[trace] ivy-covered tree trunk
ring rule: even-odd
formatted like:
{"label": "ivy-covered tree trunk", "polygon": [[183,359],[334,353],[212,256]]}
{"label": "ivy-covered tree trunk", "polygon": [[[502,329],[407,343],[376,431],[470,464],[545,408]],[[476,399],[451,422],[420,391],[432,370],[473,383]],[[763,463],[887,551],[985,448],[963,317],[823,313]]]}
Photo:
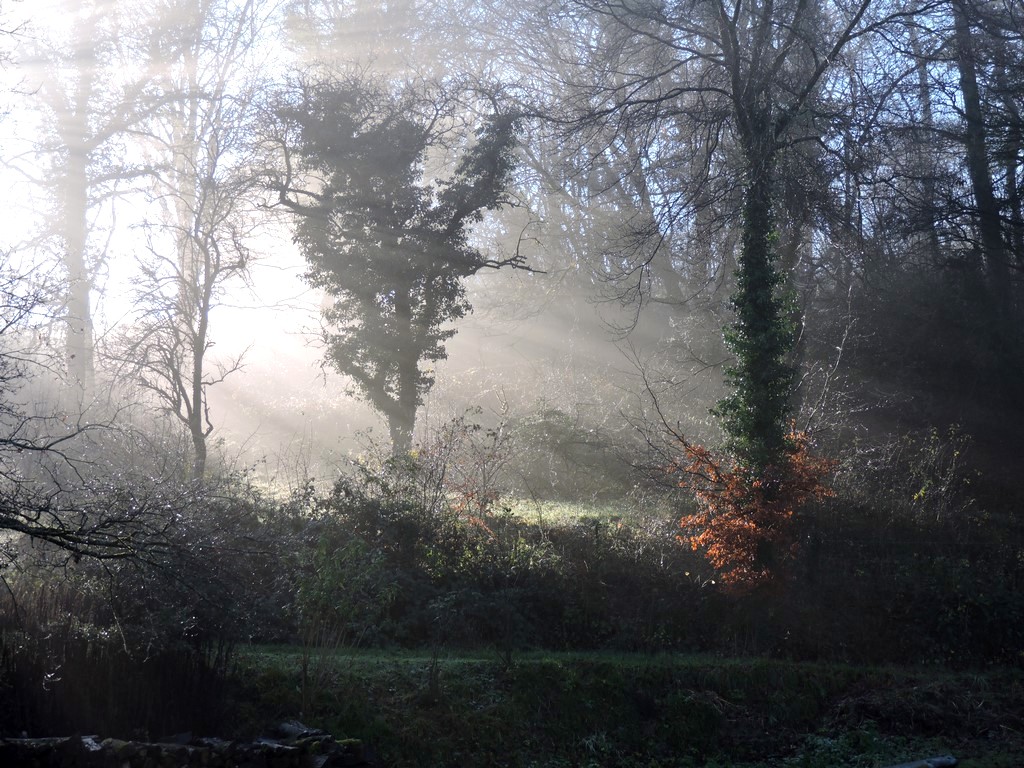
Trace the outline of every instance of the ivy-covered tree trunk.
{"label": "ivy-covered tree trunk", "polygon": [[761,119],[744,132],[744,151],[747,164],[747,182],[744,196],[742,244],[736,271],[737,286],[731,302],[737,319],[725,334],[727,344],[736,357],[735,362],[725,373],[733,391],[718,404],[715,412],[721,418],[731,451],[740,464],[756,474],[781,463],[786,446],[789,401],[795,372],[787,359],[793,345],[792,327],[780,289],[783,279],[776,266],[775,242],[776,238],[772,196],[772,135],[769,121]]}
{"label": "ivy-covered tree trunk", "polygon": [[387,414],[389,432],[392,448],[392,456],[404,456],[409,454],[412,448],[412,439],[415,426],[415,408],[404,408],[398,406]]}

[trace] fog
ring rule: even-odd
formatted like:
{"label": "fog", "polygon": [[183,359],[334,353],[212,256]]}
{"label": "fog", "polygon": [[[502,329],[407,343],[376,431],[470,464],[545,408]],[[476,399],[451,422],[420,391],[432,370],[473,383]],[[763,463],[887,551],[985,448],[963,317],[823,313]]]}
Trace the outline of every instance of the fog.
{"label": "fog", "polygon": [[[174,82],[201,82],[222,67],[226,97],[249,86],[251,67],[258,67],[259,87],[248,99],[286,81],[309,57],[336,56],[339,67],[364,66],[397,79],[423,77],[441,62],[407,60],[400,71],[382,50],[401,41],[402,29],[381,28],[383,17],[335,19],[344,28],[307,39],[295,19],[302,16],[300,5],[257,3],[150,4],[112,1],[101,3],[12,3],[4,7],[7,61],[4,71],[6,114],[3,121],[5,234],[11,252],[67,279],[68,218],[72,184],[88,185],[84,225],[86,280],[96,349],[95,374],[99,390],[118,377],[124,361],[105,359],[103,350],[150,309],[140,304],[140,269],[175,248],[167,217],[173,196],[159,187],[172,180],[173,169],[159,170],[162,126],[147,114],[146,102]],[[648,311],[633,303],[620,304],[590,266],[565,267],[563,235],[536,212],[550,203],[535,198],[519,210],[497,211],[475,230],[473,242],[485,250],[521,249],[528,272],[484,270],[468,281],[472,314],[459,322],[446,359],[434,365],[436,384],[426,396],[417,423],[418,434],[475,407],[482,421],[499,422],[551,407],[579,416],[596,426],[642,406],[636,363],[656,353],[665,334],[660,328],[635,329]],[[244,271],[223,282],[209,313],[210,367],[243,361],[239,369],[207,389],[212,443],[225,467],[254,467],[266,477],[297,480],[299,472],[331,477],[345,459],[386,435],[385,421],[324,361],[320,312],[325,296],[302,280],[306,267],[286,217],[268,205],[266,192],[253,186],[234,214],[246,219],[248,259]],[[174,33],[202,41],[241,19],[249,26],[191,58],[160,57],[158,41]],[[48,332],[57,347],[64,332],[58,319],[74,310],[54,303]],[[78,153],[89,152],[87,179],[72,178],[68,163]],[[692,411],[703,414],[715,399],[705,386]],[[189,27],[206,12],[209,27]],[[161,407],[137,390],[138,403]],[[124,118],[135,107],[142,115]]]}
{"label": "fog", "polygon": [[[287,749],[257,744],[258,757],[299,761],[298,743],[332,764],[593,765],[909,764],[910,752],[953,745],[992,764],[1020,764],[1024,629],[1024,40],[1021,0],[819,0],[0,0],[0,686],[0,763],[15,751],[6,734],[88,733],[175,742],[167,758],[213,756],[194,735],[250,738],[287,717]],[[148,746],[74,739],[67,758],[152,760]],[[304,726],[352,729],[336,740]]]}
{"label": "fog", "polygon": [[[438,5],[223,0],[147,3],[125,0],[5,3],[2,134],[5,249],[12,267],[47,276],[46,319],[35,319],[49,374],[79,383],[98,400],[113,386],[154,418],[206,435],[221,468],[253,468],[265,478],[295,483],[304,473],[327,479],[370,442],[387,442],[388,418],[325,354],[333,296],[307,279],[310,267],[296,241],[298,220],[275,185],[289,151],[278,116],[301,82],[352,74],[429,101],[444,119],[445,138],[431,145],[419,169],[421,185],[446,184],[487,109],[479,94],[489,92],[494,107],[531,115],[519,123],[515,167],[502,199],[465,231],[473,250],[502,269],[476,268],[461,278],[471,310],[444,326],[457,332],[444,342],[445,359],[421,360],[420,373],[434,378],[420,393],[415,439],[472,408],[482,423],[512,423],[554,408],[613,441],[649,440],[638,425],[661,425],[713,443],[723,438],[711,410],[728,391],[722,380],[731,358],[722,337],[733,318],[730,297],[739,246],[739,178],[728,148],[695,165],[710,124],[697,119],[690,135],[681,113],[644,115],[626,96],[600,120],[580,117],[602,99],[618,99],[614,78],[653,90],[654,104],[669,105],[676,96],[641,78],[644,56],[658,58],[642,44],[602,53],[600,18],[553,13],[547,23],[497,6],[470,10]],[[886,329],[934,327],[939,338],[946,321],[903,296],[920,274],[949,285],[931,255],[892,261],[901,248],[922,253],[926,239],[954,260],[968,257],[969,241],[935,221],[933,235],[885,229],[888,213],[874,180],[828,170],[825,156],[808,165],[800,143],[780,163],[780,265],[797,320],[797,388],[790,398],[792,417],[827,441],[971,422],[971,433],[991,421],[984,407],[968,407],[958,389],[924,384],[945,352],[927,345],[921,377],[912,382],[895,367],[873,363],[878,305],[894,314]],[[126,353],[186,312],[191,333],[206,322],[202,425],[153,388],[154,364]],[[195,280],[195,257],[205,247],[219,259],[207,305],[182,309],[180,280]],[[845,93],[841,80],[825,78],[821,98]],[[956,120],[935,96],[931,120]],[[882,67],[864,62],[864,71],[882,79]],[[731,142],[727,122],[715,141]]]}

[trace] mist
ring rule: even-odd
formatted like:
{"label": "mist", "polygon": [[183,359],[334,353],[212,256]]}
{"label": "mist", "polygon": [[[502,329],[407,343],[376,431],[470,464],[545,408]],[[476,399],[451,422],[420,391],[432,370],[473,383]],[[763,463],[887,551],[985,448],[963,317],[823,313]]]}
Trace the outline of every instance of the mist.
{"label": "mist", "polygon": [[[440,703],[437,654],[496,651],[507,676],[525,651],[696,653],[786,660],[985,668],[1020,665],[1024,424],[1024,49],[1018,4],[957,0],[941,3],[687,3],[262,0],[0,0],[0,576],[9,588],[3,630],[44,639],[54,610],[114,672],[62,657],[80,675],[143,680],[180,667],[225,683],[190,713],[171,689],[166,710],[137,714],[127,687],[109,710],[31,691],[55,646],[18,662],[20,714],[0,715],[0,732],[121,732],[127,728],[254,732],[263,726],[230,722],[230,695],[265,718],[272,699],[331,730],[343,720],[319,692],[339,683],[330,653],[434,650],[425,703]],[[301,655],[301,681],[258,694],[230,692],[235,647],[255,655],[273,643]],[[627,715],[647,722],[669,710],[669,694],[655,685]],[[697,762],[749,759],[710,741],[684,754]],[[709,693],[716,730],[734,710]],[[558,754],[579,763],[580,735]]]}
{"label": "mist", "polygon": [[[117,125],[125,94],[145,92],[179,65],[153,48],[170,34],[210,35],[216,30],[196,28],[198,9],[104,4],[7,9],[8,42],[6,136],[9,241],[18,257],[32,259],[41,269],[62,270],[60,250],[68,247],[61,202],[69,197],[66,163],[76,148],[60,143],[67,132],[97,126],[93,136],[81,136],[94,154],[96,181],[91,180],[85,224],[85,273],[94,342],[98,350],[139,320],[141,273],[151,255],[176,248],[159,216],[167,212],[169,196],[153,189],[155,138],[142,135],[147,117]],[[539,199],[492,214],[473,236],[482,248],[497,252],[523,250],[530,274],[481,273],[472,279],[468,295],[474,312],[458,324],[445,358],[434,366],[437,384],[427,396],[419,431],[477,407],[491,420],[522,416],[541,406],[583,415],[595,425],[606,423],[631,399],[630,409],[640,405],[635,357],[660,353],[667,332],[647,322],[638,298],[622,303],[597,266],[563,264],[561,236],[534,209],[551,204]],[[239,206],[252,231],[245,273],[223,283],[210,313],[210,366],[241,366],[208,391],[212,441],[225,468],[258,467],[268,482],[300,470],[288,464],[301,460],[303,471],[329,477],[385,427],[380,415],[352,393],[352,384],[324,364],[320,312],[325,296],[302,280],[306,268],[285,219],[257,190]],[[210,75],[202,67],[233,67],[229,88],[246,84],[245,67],[259,65],[261,95],[322,55],[329,40],[341,67],[361,66],[399,81],[430,77],[440,62],[404,60],[400,68],[383,51],[401,49],[408,24],[399,12],[389,12],[390,33],[377,17],[332,19],[340,28],[316,34],[298,7],[250,7],[244,3],[205,12],[230,21],[233,13],[260,27],[235,42],[234,61],[215,54],[180,75],[198,81]],[[94,363],[98,391],[121,374],[124,361],[100,357]],[[704,385],[700,401],[688,406],[699,422],[719,392]],[[54,344],[59,344],[58,316],[71,310],[54,307]],[[137,404],[156,406],[144,393],[136,392]],[[84,29],[96,30],[99,39],[84,39]]]}

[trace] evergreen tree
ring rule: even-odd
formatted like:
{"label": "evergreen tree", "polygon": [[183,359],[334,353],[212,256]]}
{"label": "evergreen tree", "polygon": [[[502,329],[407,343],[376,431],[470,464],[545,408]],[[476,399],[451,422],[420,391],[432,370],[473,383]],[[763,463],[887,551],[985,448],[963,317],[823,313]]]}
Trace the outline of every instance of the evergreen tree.
{"label": "evergreen tree", "polygon": [[448,178],[426,180],[426,167],[432,152],[459,143],[447,128],[446,104],[440,100],[421,113],[412,95],[397,95],[355,79],[303,85],[297,104],[280,112],[297,137],[293,146],[285,145],[288,169],[295,163],[305,182],[288,175],[276,181],[281,203],[297,214],[294,236],[308,263],[308,281],[326,292],[331,302],[323,311],[328,364],[354,382],[356,392],[387,419],[395,454],[410,450],[417,409],[434,382],[432,364],[446,357],[445,342],[456,332],[452,325],[470,311],[463,280],[486,267],[521,266],[520,256],[493,260],[470,243],[470,226],[504,203],[503,193],[514,164],[515,118],[492,113],[460,153]]}

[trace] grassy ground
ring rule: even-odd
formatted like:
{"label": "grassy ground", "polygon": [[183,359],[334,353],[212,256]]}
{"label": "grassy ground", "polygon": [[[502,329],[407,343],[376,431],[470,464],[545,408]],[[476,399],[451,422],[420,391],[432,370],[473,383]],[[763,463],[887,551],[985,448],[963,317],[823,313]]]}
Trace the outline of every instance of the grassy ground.
{"label": "grassy ground", "polygon": [[[698,657],[589,654],[521,654],[508,659],[489,654],[340,652],[310,659],[304,720],[338,735],[364,740],[386,766],[505,766],[545,768],[568,766],[622,766],[626,768],[662,768],[696,766],[760,768],[871,768],[945,754],[954,754],[965,768],[1007,768],[1024,765],[1024,673],[997,669],[971,673]],[[303,704],[302,653],[296,648],[248,648],[240,655],[238,715],[252,727],[299,714]]]}
{"label": "grassy ground", "polygon": [[640,504],[629,500],[624,500],[617,502],[578,502],[519,499],[507,499],[502,501],[513,514],[528,522],[536,524],[543,528],[554,525],[565,525],[582,521],[597,522],[605,525],[617,523],[620,519],[634,524],[649,516],[674,517],[674,513],[663,505]]}

